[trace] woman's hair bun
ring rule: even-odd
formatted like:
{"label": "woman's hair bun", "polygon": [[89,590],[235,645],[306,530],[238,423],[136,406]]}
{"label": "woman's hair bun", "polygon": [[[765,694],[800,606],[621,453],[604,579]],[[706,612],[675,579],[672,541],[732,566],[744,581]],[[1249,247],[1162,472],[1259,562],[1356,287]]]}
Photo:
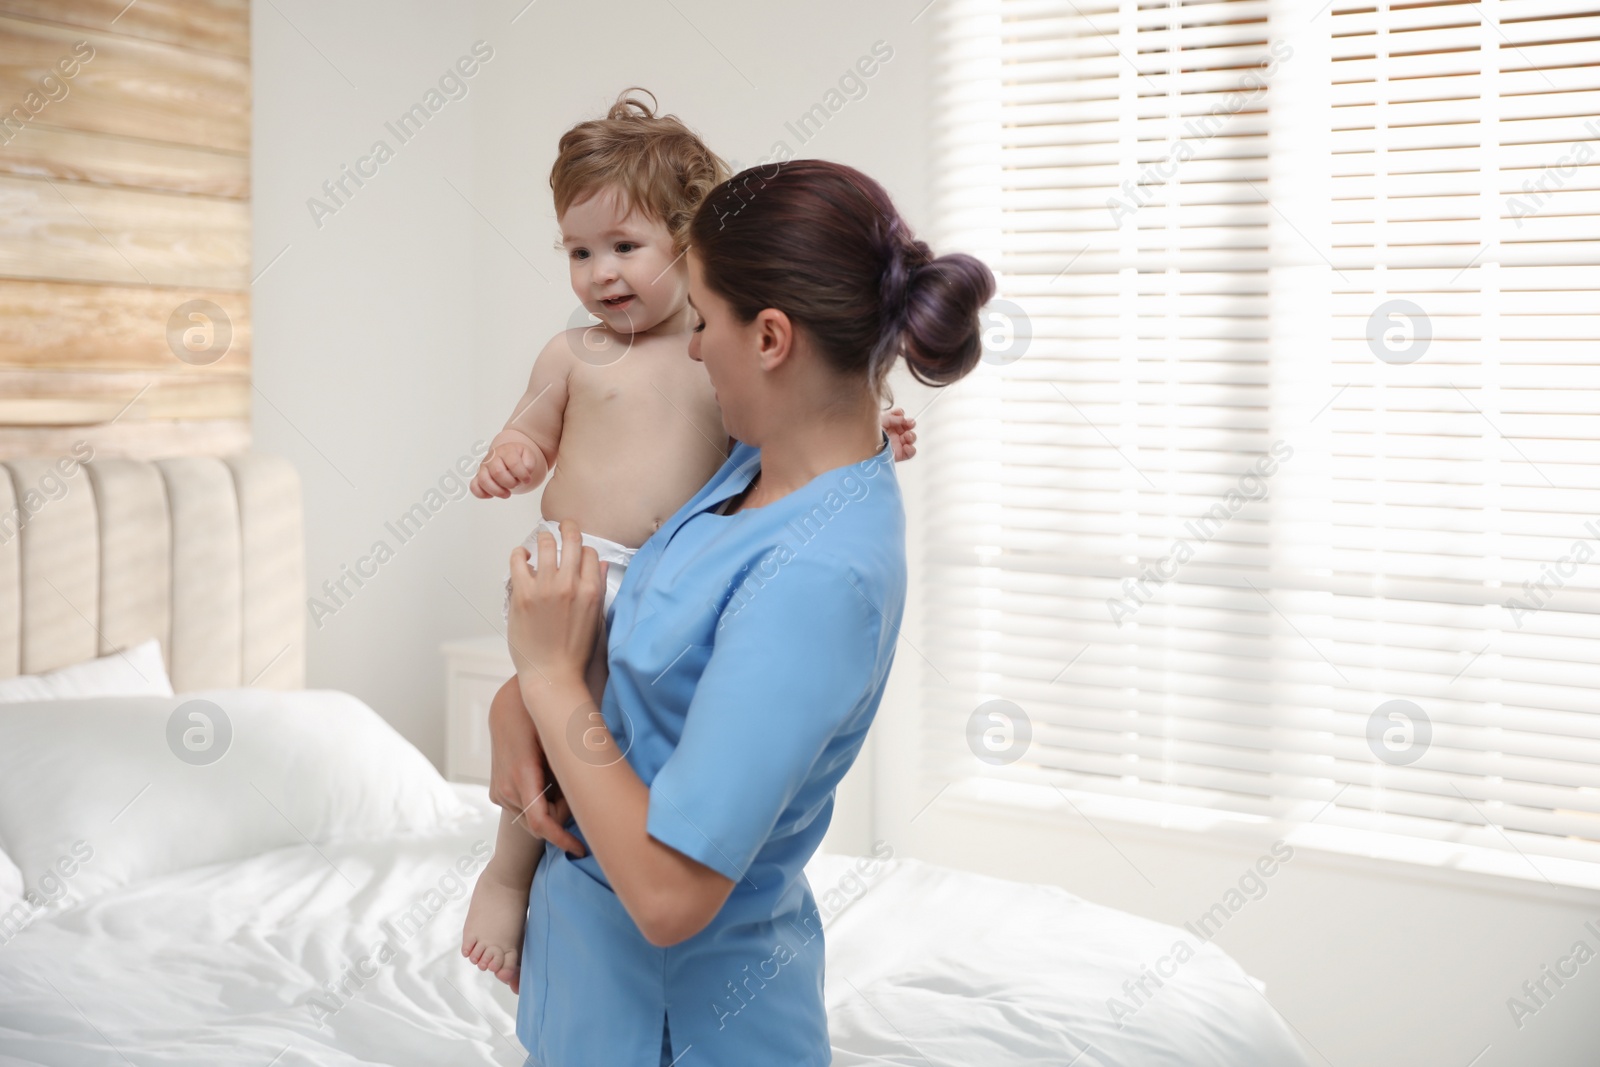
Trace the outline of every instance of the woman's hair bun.
{"label": "woman's hair bun", "polygon": [[980,311],[994,295],[996,287],[992,271],[976,257],[961,252],[934,257],[925,241],[911,239],[897,216],[889,225],[890,249],[883,287],[885,335],[880,339],[881,358],[891,358],[896,349],[903,355],[913,376],[926,385],[945,385],[961,379],[975,367],[982,354]]}

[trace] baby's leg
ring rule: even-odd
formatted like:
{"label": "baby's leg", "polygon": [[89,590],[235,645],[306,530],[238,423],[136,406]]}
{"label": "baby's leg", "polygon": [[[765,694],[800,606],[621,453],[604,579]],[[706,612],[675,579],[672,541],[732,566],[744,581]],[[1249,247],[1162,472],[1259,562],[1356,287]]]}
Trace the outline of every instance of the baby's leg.
{"label": "baby's leg", "polygon": [[462,953],[482,970],[489,971],[515,991],[519,988],[520,954],[533,874],[543,842],[515,823],[512,812],[502,810],[494,853],[474,887],[463,932]]}
{"label": "baby's leg", "polygon": [[[482,970],[490,971],[515,991],[519,990],[520,955],[531,884],[544,842],[516,822],[516,814],[502,809],[495,849],[474,887],[463,934],[462,953]],[[496,694],[495,701],[516,700],[520,712],[525,715],[515,677]]]}
{"label": "baby's leg", "polygon": [[[482,970],[489,970],[516,992],[520,989],[520,955],[532,880],[544,843],[515,821],[515,815],[502,809],[495,850],[474,887],[463,934],[462,953]],[[585,680],[595,703],[600,703],[607,675],[605,622],[602,614]],[[527,714],[514,677],[496,694],[495,701],[515,700],[519,714]]]}

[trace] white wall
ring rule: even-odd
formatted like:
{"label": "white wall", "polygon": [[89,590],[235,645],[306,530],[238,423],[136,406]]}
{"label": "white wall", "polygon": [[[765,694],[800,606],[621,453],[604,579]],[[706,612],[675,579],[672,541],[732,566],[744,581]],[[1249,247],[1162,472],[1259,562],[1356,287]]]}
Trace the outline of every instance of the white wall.
{"label": "white wall", "polygon": [[[252,4],[254,246],[254,438],[257,449],[291,458],[304,483],[308,580],[314,591],[385,539],[395,554],[339,609],[310,628],[308,684],[347,690],[365,699],[433,760],[443,761],[443,689],[439,641],[483,629],[473,610],[440,577],[468,548],[473,502],[450,502],[405,544],[384,526],[420,501],[475,438],[493,434],[473,416],[477,359],[474,218],[445,180],[473,195],[473,111],[483,103],[474,78],[467,99],[449,102],[405,145],[383,127],[421,97],[477,36],[470,11],[440,4],[316,4],[301,0]],[[343,165],[353,166],[382,137],[395,155],[318,228],[306,204]]]}

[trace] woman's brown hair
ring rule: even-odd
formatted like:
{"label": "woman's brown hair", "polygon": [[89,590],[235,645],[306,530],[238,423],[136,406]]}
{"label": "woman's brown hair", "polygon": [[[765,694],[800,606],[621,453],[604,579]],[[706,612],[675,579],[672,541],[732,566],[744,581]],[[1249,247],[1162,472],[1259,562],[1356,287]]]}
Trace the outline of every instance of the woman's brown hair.
{"label": "woman's brown hair", "polygon": [[971,371],[982,355],[979,312],[995,293],[994,275],[979,259],[961,252],[935,257],[926,243],[915,238],[880,183],[850,166],[819,160],[793,160],[745,170],[713,189],[695,214],[689,229],[690,243],[702,263],[705,282],[747,324],[764,308],[780,309],[809,334],[836,371],[864,375],[878,394],[897,356],[904,356],[913,376],[927,385],[951,384]]}

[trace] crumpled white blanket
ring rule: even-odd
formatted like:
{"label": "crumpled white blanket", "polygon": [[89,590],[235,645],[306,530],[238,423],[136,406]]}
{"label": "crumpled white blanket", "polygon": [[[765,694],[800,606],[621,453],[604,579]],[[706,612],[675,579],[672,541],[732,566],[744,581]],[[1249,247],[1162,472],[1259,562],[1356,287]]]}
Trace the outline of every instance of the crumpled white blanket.
{"label": "crumpled white blanket", "polygon": [[[443,835],[332,846],[299,846],[140,883],[38,919],[0,948],[0,1066],[383,1067],[524,1063],[514,1031],[515,1000],[509,991],[460,957],[459,942],[469,888],[493,842],[498,813],[479,787],[458,787],[475,814]],[[1285,1025],[1236,963],[1206,944],[1119,1028],[1106,1001],[1169,949],[1182,931],[1084,901],[1058,888],[1019,884],[903,859],[886,860],[865,880],[851,858],[818,854],[806,870],[826,917],[828,1007],[836,1067],[897,1064],[937,1067],[1302,1067],[1304,1061]]]}

